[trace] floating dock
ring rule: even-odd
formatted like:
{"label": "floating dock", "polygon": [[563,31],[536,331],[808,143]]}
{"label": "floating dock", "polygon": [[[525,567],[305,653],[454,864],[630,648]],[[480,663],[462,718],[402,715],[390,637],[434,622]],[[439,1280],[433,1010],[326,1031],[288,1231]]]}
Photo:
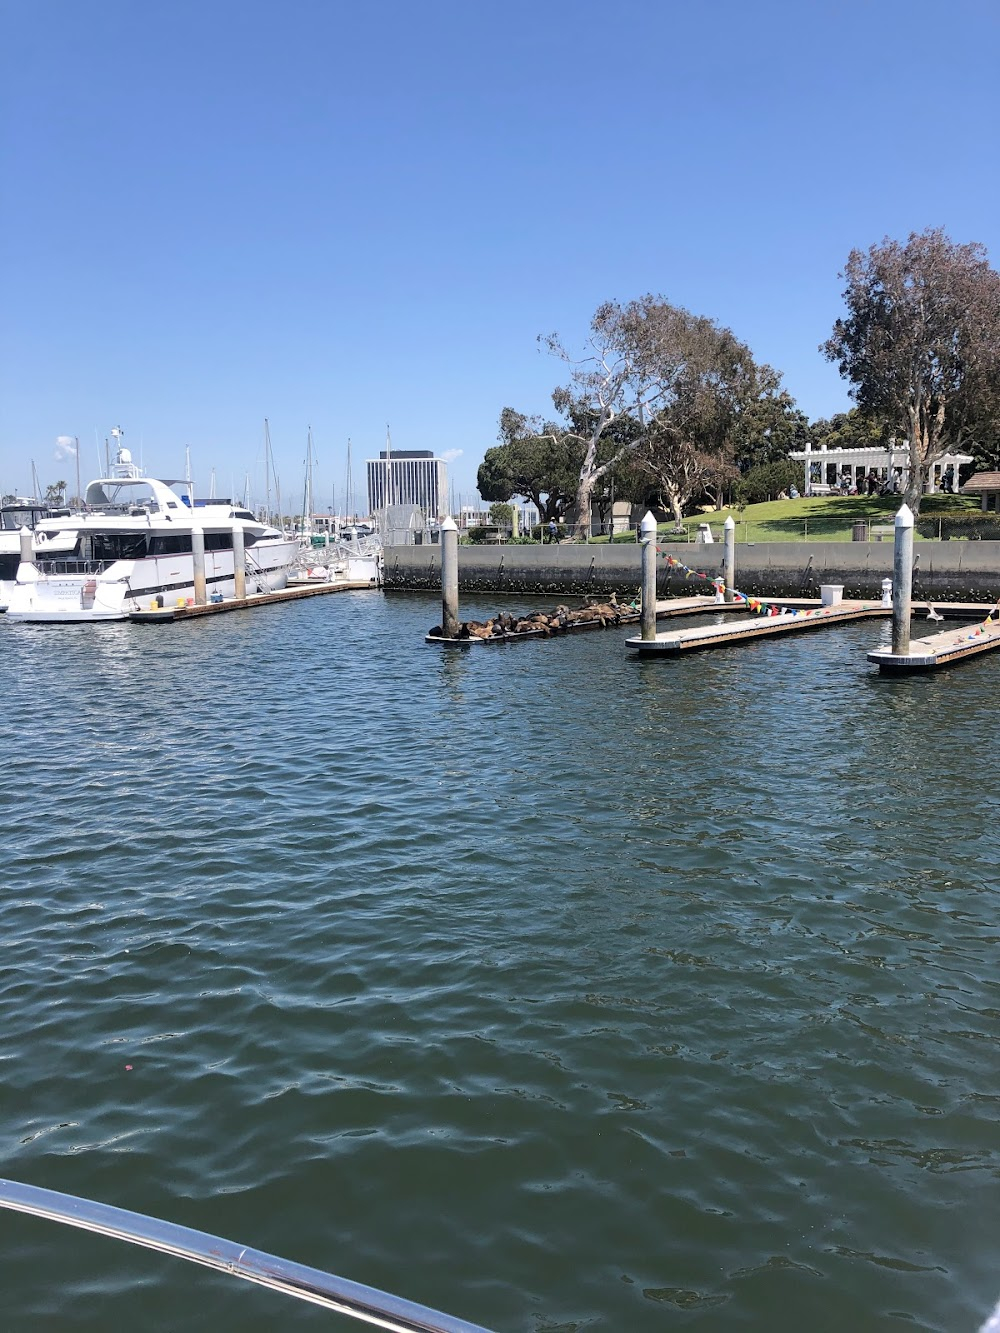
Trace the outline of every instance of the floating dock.
{"label": "floating dock", "polygon": [[867,652],[867,660],[879,667],[880,673],[893,674],[928,672],[1000,647],[1000,622],[990,621],[975,625],[941,631],[918,639],[911,639],[908,654],[894,654],[890,648],[879,648]]}
{"label": "floating dock", "polygon": [[[867,619],[883,619],[891,617],[893,609],[876,602],[844,601],[829,607],[815,602],[800,602],[798,607],[780,613],[763,615],[747,621],[658,633],[652,641],[633,636],[626,640],[626,646],[642,654],[659,654],[678,655],[687,652],[731,646],[751,640],[822,628],[832,625]],[[743,609],[730,604],[716,605],[715,610]],[[791,604],[784,600],[782,605],[787,607]]]}
{"label": "floating dock", "polygon": [[257,607],[345,591],[369,590],[374,586],[369,582],[353,581],[302,583],[273,592],[252,594],[243,599],[227,598],[220,601],[202,604],[178,605],[133,612],[128,617],[132,622],[148,624],[161,623],[240,610],[249,610]]}

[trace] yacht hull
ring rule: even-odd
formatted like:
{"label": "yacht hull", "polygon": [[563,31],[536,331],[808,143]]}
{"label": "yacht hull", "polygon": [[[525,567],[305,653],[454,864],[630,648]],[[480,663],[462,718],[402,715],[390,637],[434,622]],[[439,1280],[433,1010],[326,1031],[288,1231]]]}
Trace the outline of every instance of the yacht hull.
{"label": "yacht hull", "polygon": [[[60,567],[60,561],[20,566],[9,600],[6,613],[8,620],[32,623],[69,623],[125,620],[132,612],[193,601],[195,594],[192,557],[184,555],[115,562],[99,572],[72,573]],[[254,567],[246,572],[247,591],[276,591],[284,588],[298,549],[295,542],[287,541],[254,547]],[[206,595],[235,596],[235,576],[232,551],[205,554]]]}

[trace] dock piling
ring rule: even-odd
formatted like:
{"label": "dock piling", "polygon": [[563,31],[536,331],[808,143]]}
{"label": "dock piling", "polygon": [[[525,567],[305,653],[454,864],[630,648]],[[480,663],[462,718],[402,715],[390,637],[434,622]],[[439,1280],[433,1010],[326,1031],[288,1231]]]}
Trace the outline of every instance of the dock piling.
{"label": "dock piling", "polygon": [[27,526],[23,526],[19,532],[20,554],[20,562],[23,564],[34,564],[33,542],[31,530]]}
{"label": "dock piling", "polygon": [[458,531],[457,526],[451,517],[447,517],[441,525],[440,532],[441,554],[442,608],[442,634],[444,638],[453,639],[458,638],[460,627],[458,612],[459,583],[458,578]]}
{"label": "dock piling", "polygon": [[201,606],[207,603],[204,530],[199,526],[192,526],[191,532],[194,598],[195,604]]}
{"label": "dock piling", "polygon": [[724,563],[723,567],[724,587],[724,602],[731,603],[735,601],[735,521],[730,514],[726,519],[723,526],[724,538]]}
{"label": "dock piling", "polygon": [[656,520],[648,510],[640,522],[640,535],[642,571],[641,608],[641,640],[646,641],[656,640],[656,558]]}
{"label": "dock piling", "polygon": [[894,524],[894,556],[892,590],[892,654],[905,656],[910,653],[910,627],[912,607],[912,582],[914,517],[909,507],[904,503],[896,514]]}
{"label": "dock piling", "polygon": [[244,533],[242,527],[234,524],[232,530],[232,538],[234,569],[234,596],[241,601],[246,598],[246,563]]}

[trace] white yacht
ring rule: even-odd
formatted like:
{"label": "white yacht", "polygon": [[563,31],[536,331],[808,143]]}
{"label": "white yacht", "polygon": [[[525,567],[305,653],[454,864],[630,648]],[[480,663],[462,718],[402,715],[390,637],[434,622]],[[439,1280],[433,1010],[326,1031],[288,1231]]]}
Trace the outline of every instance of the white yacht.
{"label": "white yacht", "polygon": [[[39,519],[33,531],[33,561],[19,561],[6,612],[10,620],[67,622],[126,619],[131,612],[186,601],[195,595],[191,529],[198,527],[204,532],[206,589],[209,596],[234,596],[233,529],[241,528],[245,550],[247,591],[271,591],[284,588],[299,549],[297,540],[260,521],[247,510],[222,500],[194,501],[188,482],[161,481],[143,476],[127,449],[120,448],[109,476],[89,483],[82,512]],[[186,486],[186,494],[171,489]]]}
{"label": "white yacht", "polygon": [[54,509],[44,501],[16,498],[0,507],[0,613],[6,610],[9,597],[15,583],[21,548],[20,533],[23,528],[32,531],[43,518],[59,515],[68,515],[69,511],[65,509]]}

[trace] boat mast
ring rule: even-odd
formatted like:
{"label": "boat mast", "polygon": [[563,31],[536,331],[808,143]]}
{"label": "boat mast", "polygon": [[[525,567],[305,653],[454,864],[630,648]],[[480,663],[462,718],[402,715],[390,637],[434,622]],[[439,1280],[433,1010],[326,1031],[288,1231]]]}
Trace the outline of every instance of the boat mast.
{"label": "boat mast", "polygon": [[351,510],[351,514],[345,513],[345,518],[352,522],[354,518],[353,511],[352,473],[351,454],[351,440],[348,436],[347,447],[347,463],[344,498],[345,498],[345,508]]}
{"label": "boat mast", "polygon": [[190,458],[190,448],[186,446],[185,453],[185,478],[189,502],[189,506],[193,512],[194,506],[193,487],[192,480]]}
{"label": "boat mast", "polygon": [[303,535],[311,535],[311,519],[313,504],[312,479],[312,438],[310,425],[307,429],[307,453],[301,531]]}
{"label": "boat mast", "polygon": [[79,437],[74,437],[75,443],[76,479],[76,496],[77,506],[81,505],[83,501],[81,490],[80,457]]}
{"label": "boat mast", "polygon": [[383,544],[387,544],[388,520],[388,510],[391,503],[391,439],[389,427],[387,422],[386,448],[385,452],[386,464],[386,472],[382,529],[382,538]]}
{"label": "boat mast", "polygon": [[270,477],[270,441],[268,420],[265,416],[264,422],[265,470],[266,504],[265,517],[267,524],[271,525],[271,500]]}

